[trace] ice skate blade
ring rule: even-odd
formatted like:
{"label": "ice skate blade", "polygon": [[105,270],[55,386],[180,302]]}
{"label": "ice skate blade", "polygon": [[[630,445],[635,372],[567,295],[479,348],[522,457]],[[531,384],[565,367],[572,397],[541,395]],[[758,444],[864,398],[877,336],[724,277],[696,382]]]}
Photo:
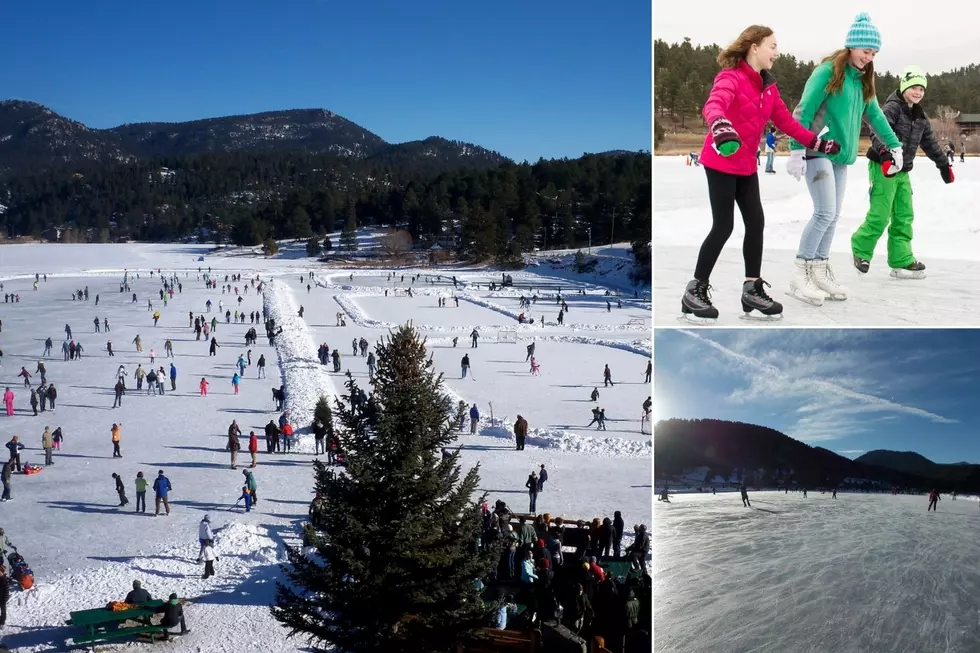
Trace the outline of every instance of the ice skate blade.
{"label": "ice skate blade", "polygon": [[890,273],[890,277],[900,280],[918,280],[925,279],[926,275],[924,271],[915,271],[892,269]]}
{"label": "ice skate blade", "polygon": [[783,314],[781,313],[773,315],[758,314],[754,314],[750,312],[746,312],[739,316],[739,319],[758,322],[780,322],[783,318]]}
{"label": "ice skate blade", "polygon": [[691,314],[683,314],[676,318],[680,321],[695,325],[711,325],[716,324],[717,318],[701,318]]}
{"label": "ice skate blade", "polygon": [[832,301],[847,301],[847,294],[840,294],[832,295],[828,294],[827,300]]}
{"label": "ice skate blade", "polygon": [[800,301],[814,306],[822,306],[824,300],[821,298],[811,298],[796,294],[795,291],[788,291],[784,294]]}

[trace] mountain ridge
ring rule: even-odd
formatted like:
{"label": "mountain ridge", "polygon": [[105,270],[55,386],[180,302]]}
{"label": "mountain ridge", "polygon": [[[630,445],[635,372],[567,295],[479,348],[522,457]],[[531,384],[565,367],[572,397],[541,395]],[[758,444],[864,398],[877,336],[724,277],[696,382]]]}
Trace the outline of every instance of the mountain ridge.
{"label": "mountain ridge", "polygon": [[7,99],[0,102],[0,174],[14,170],[30,172],[87,162],[111,163],[223,152],[288,151],[346,156],[358,159],[413,160],[422,157],[446,166],[490,168],[512,160],[499,153],[475,144],[434,136],[404,143],[389,143],[377,134],[336,113],[324,108],[286,109],[173,122],[157,121],[127,123],[104,129],[92,128],[31,100]]}

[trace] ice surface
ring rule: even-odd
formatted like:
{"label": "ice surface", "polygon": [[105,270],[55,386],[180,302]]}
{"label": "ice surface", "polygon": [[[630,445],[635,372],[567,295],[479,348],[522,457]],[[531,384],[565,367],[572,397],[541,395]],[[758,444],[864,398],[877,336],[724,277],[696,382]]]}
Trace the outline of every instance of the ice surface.
{"label": "ice surface", "polygon": [[[183,245],[17,245],[0,247],[4,293],[19,292],[21,303],[0,305],[2,364],[0,383],[16,392],[16,416],[0,415],[6,440],[15,433],[25,441],[24,461],[41,462],[40,437],[45,425],[62,426],[66,438],[52,468],[12,480],[13,501],[1,504],[2,525],[36,572],[35,589],[13,593],[2,643],[23,651],[61,650],[73,631],[64,625],[70,611],[99,606],[124,596],[136,578],[156,597],[174,592],[198,600],[186,610],[192,635],[154,647],[166,653],[304,650],[303,640],[289,640],[268,612],[286,543],[298,544],[299,527],[312,497],[311,443],[307,428],[315,398],[342,389],[343,378],[318,365],[315,346],[324,341],[341,348],[344,368],[365,379],[364,359],[349,356],[351,338],[364,336],[373,344],[392,323],[433,321],[430,342],[437,369],[446,371],[447,392],[478,404],[488,418],[487,402],[493,399],[495,421],[458,440],[464,465],[481,464],[481,490],[524,509],[524,482],[532,469],[545,462],[552,477],[539,500],[539,509],[586,518],[621,510],[628,524],[650,521],[650,438],[639,434],[640,404],[650,391],[641,381],[651,347],[649,329],[587,322],[582,329],[551,327],[519,330],[519,344],[494,345],[495,325],[513,330],[511,290],[493,297],[484,284],[500,276],[487,270],[452,270],[471,290],[461,290],[461,308],[422,309],[448,287],[424,288],[418,299],[382,298],[387,271],[364,283],[347,272],[319,270],[320,285],[307,294],[299,279],[313,264],[309,259],[253,257],[240,250],[213,256],[206,247]],[[230,273],[240,271],[273,278],[266,304],[284,330],[271,349],[262,328],[238,396],[233,395],[230,380],[248,325],[219,325],[215,334],[220,346],[214,358],[188,327],[188,311],[203,312],[207,300],[235,310],[234,295],[205,290],[197,275],[198,266]],[[250,514],[232,509],[245,481],[240,470],[231,470],[225,448],[228,424],[235,418],[246,435],[276,418],[270,388],[286,384],[286,405],[301,433],[298,453],[268,457],[261,437],[257,470],[259,503]],[[34,374],[47,335],[54,340],[54,352],[46,361],[48,379],[60,390],[56,410],[32,417],[18,373],[22,365]],[[168,336],[174,344],[179,389],[159,397],[133,391],[136,364],[148,367],[151,347],[166,369],[163,344]],[[139,470],[151,481],[162,468],[173,484],[171,517],[155,517],[151,491],[147,515],[136,514],[133,480]],[[197,559],[197,525],[207,513],[216,529],[217,577],[203,582]],[[610,421],[606,434],[588,428],[588,394],[608,361],[617,387],[599,390]],[[155,328],[145,299],[160,288],[158,276],[148,279],[148,269],[179,270],[184,289],[164,308],[157,294],[152,303],[164,316]],[[486,336],[472,358],[477,381],[457,379],[460,350],[450,351],[453,334],[469,352],[466,336],[474,325]],[[514,283],[603,293],[597,285],[516,272]],[[60,352],[66,322],[86,349],[81,361],[64,362]],[[510,425],[519,410],[532,424],[525,452],[514,452]],[[130,375],[122,408],[112,409],[114,374],[121,363]],[[532,337],[537,341],[543,377],[529,377],[523,350]],[[109,428],[113,422],[123,423],[122,459],[112,459]],[[111,472],[123,475],[130,505],[119,509]],[[122,268],[129,268],[138,302],[117,290]],[[262,298],[250,290],[240,310],[261,312]],[[256,380],[255,361],[266,354],[268,379]],[[92,319],[108,317],[112,332],[95,334]],[[346,328],[333,327],[335,313],[352,307]],[[375,302],[376,320],[365,319],[357,302]],[[72,301],[71,291],[88,285],[91,301]],[[31,289],[34,271],[49,273],[37,293]],[[198,383],[203,375],[211,382],[208,398],[199,396]],[[138,355],[131,340],[140,333],[144,352]],[[116,355],[109,359],[103,347],[111,338]]]}
{"label": "ice surface", "polygon": [[[773,285],[768,293],[785,306],[783,326],[976,326],[976,314],[980,307],[980,294],[976,281],[980,275],[980,225],[976,218],[976,201],[980,194],[980,159],[954,165],[956,182],[945,185],[933,163],[920,154],[910,175],[914,189],[915,220],[914,253],[927,267],[925,280],[894,280],[888,274],[885,236],[879,241],[869,274],[861,276],[851,264],[850,237],[863,221],[868,207],[867,167],[862,158],[848,170],[848,186],[830,257],[839,283],[849,287],[849,298],[843,302],[826,301],[822,307],[812,307],[786,295],[801,234],[813,210],[806,185],[785,174],[785,159],[777,160],[776,175],[759,174],[766,222],[762,276]],[[693,277],[698,251],[712,224],[704,169],[685,166],[681,157],[655,157],[654,241],[655,325],[677,327],[684,287]],[[735,228],[711,276],[712,299],[720,313],[719,326],[758,326],[755,322],[741,321],[740,293],[745,272],[741,251],[744,229],[736,209]]]}
{"label": "ice surface", "polygon": [[980,584],[975,562],[980,550],[974,530],[979,516],[976,498],[944,496],[936,512],[926,512],[927,497],[839,493],[837,501],[812,490],[805,500],[800,493],[749,492],[752,508],[743,508],[738,493],[672,495],[670,504],[656,504],[654,521],[655,643],[657,652],[711,653],[736,650],[757,653],[863,653],[872,651],[965,653],[980,650],[976,599]]}

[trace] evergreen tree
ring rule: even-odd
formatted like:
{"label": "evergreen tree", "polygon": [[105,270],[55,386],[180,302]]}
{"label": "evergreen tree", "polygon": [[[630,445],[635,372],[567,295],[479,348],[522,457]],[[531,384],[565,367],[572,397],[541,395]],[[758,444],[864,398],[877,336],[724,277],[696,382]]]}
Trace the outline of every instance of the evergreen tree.
{"label": "evergreen tree", "polygon": [[312,424],[312,428],[315,436],[326,438],[328,439],[333,438],[334,434],[333,417],[329,402],[325,396],[321,396],[318,400],[314,410],[314,419]]}
{"label": "evergreen tree", "polygon": [[317,238],[313,237],[309,238],[306,244],[306,250],[307,256],[312,257],[320,256],[319,255],[321,251],[321,245]]}
{"label": "evergreen tree", "polygon": [[341,249],[345,251],[357,251],[356,232],[357,227],[356,204],[352,196],[349,201],[348,212],[348,216],[344,228],[341,233],[340,242]]}
{"label": "evergreen tree", "polygon": [[321,528],[313,539],[317,555],[311,558],[288,546],[289,564],[281,565],[290,585],[279,583],[272,613],[293,635],[302,634],[312,643],[332,645],[346,653],[448,653],[464,633],[481,626],[487,615],[475,580],[486,578],[499,556],[499,551],[473,552],[482,530],[480,503],[473,500],[479,481],[478,467],[462,473],[456,452],[443,460],[440,450],[452,444],[454,407],[417,331],[404,325],[377,349],[378,365],[369,401],[350,401],[361,392],[350,373],[346,385],[348,393],[336,402],[337,436],[346,456],[346,470],[341,474],[315,461],[315,488],[323,499]]}

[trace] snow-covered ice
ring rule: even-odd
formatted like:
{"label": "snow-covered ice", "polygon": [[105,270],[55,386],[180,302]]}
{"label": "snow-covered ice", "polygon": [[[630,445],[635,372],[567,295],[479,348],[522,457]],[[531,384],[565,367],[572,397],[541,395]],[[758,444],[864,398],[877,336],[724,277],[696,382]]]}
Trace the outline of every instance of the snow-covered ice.
{"label": "snow-covered ice", "polygon": [[[485,419],[476,435],[460,434],[463,465],[481,464],[481,490],[524,509],[524,480],[543,462],[551,475],[537,508],[584,519],[621,510],[627,523],[650,523],[651,437],[639,434],[640,404],[651,393],[642,376],[651,352],[649,324],[626,326],[630,318],[649,314],[649,303],[623,292],[624,308],[605,312],[604,286],[534,271],[512,272],[516,285],[553,295],[559,287],[568,298],[574,323],[556,327],[554,300],[547,304],[549,325],[516,325],[518,288],[488,292],[486,284],[500,277],[490,270],[455,268],[441,274],[460,278],[460,307],[436,308],[436,296],[452,296],[452,283],[416,284],[416,298],[382,296],[388,271],[330,270],[298,256],[268,258],[233,250],[212,256],[204,245],[132,245],[16,245],[0,247],[1,294],[19,292],[21,303],[0,305],[1,384],[16,392],[16,416],[2,416],[6,440],[17,433],[27,446],[23,461],[41,463],[40,435],[45,425],[62,427],[66,438],[51,467],[36,475],[13,477],[13,500],[0,506],[1,524],[35,571],[35,589],[13,593],[2,643],[23,651],[61,650],[75,630],[64,625],[70,611],[95,607],[123,598],[136,578],[156,597],[175,592],[196,601],[186,609],[191,635],[153,648],[166,652],[303,650],[304,640],[285,640],[285,632],[268,614],[286,543],[296,544],[312,495],[312,444],[308,426],[316,397],[341,391],[344,377],[318,364],[315,347],[325,341],[343,353],[343,368],[366,382],[364,358],[350,356],[350,340],[364,336],[373,344],[393,326],[410,320],[425,329],[435,363],[453,397],[477,403]],[[234,311],[236,295],[205,290],[196,269],[209,267],[219,273],[272,278],[265,304],[284,330],[272,349],[261,326],[238,397],[233,394],[230,381],[249,323],[228,326],[219,315],[217,357],[188,329],[188,312],[204,313],[206,300]],[[250,429],[259,434],[258,505],[250,514],[231,508],[240,494],[249,454],[238,454],[239,471],[231,470],[225,446],[230,420],[236,419],[246,437]],[[19,373],[23,365],[33,376],[47,336],[55,342],[46,373],[59,390],[56,410],[32,417]],[[292,455],[264,455],[263,425],[276,417],[270,388],[286,385],[286,405],[301,436]],[[168,337],[175,345],[178,391],[157,396],[134,392],[133,372],[155,349],[157,367],[170,368],[162,345]],[[155,517],[151,491],[146,515],[134,513],[136,471],[152,481],[161,468],[172,482],[171,515]],[[217,577],[204,582],[198,563],[197,524],[207,513],[216,529]],[[610,425],[602,434],[588,427],[591,388],[598,385]],[[184,288],[163,308],[155,269],[178,272]],[[80,361],[63,362],[60,350],[66,322],[85,349]],[[511,425],[519,411],[532,426],[524,453],[514,451]],[[122,408],[112,409],[114,374],[123,363],[130,377]],[[524,361],[526,344],[535,340],[543,375],[532,378]],[[122,459],[111,458],[110,425],[122,423]],[[120,509],[110,473],[122,475],[130,504]],[[459,379],[459,357],[470,351],[476,379]],[[123,269],[128,269],[139,302],[118,290]],[[262,297],[250,290],[239,310],[262,311]],[[318,285],[308,294],[299,277],[316,268]],[[255,363],[261,353],[266,355],[268,379],[257,381]],[[495,343],[498,330],[517,331],[517,344]],[[150,295],[163,320],[155,328],[145,302]],[[95,317],[109,318],[111,333],[93,333]],[[475,325],[483,335],[478,349],[470,349],[468,333]],[[602,367],[609,363],[616,387],[603,388]],[[72,291],[89,287],[90,301],[72,301]],[[31,289],[35,270],[49,275],[36,292]],[[207,398],[198,395],[201,376],[212,382]],[[347,327],[334,327],[336,312],[346,312]],[[610,272],[609,287],[624,287],[623,279]],[[139,333],[144,351],[138,355],[131,340]],[[106,339],[112,340],[115,357],[107,358]],[[583,288],[587,298],[570,294]]]}
{"label": "snow-covered ice", "polygon": [[[785,158],[777,158],[776,175],[759,174],[766,221],[762,277],[772,284],[771,297],[785,305],[783,326],[975,326],[980,305],[980,228],[975,207],[980,194],[980,159],[954,164],[956,182],[945,185],[933,163],[920,154],[911,173],[915,211],[913,251],[927,267],[925,280],[897,280],[890,277],[886,259],[886,235],[879,241],[869,274],[861,276],[851,263],[850,237],[863,221],[868,207],[868,174],[864,158],[848,169],[848,188],[834,238],[831,259],[838,281],[850,290],[847,301],[826,301],[822,307],[811,306],[786,295],[800,236],[813,210],[806,184],[785,174]],[[692,277],[699,249],[712,225],[704,169],[685,166],[683,157],[654,157],[654,279],[656,298],[654,317],[656,326],[677,326],[684,287]],[[734,230],[711,276],[712,299],[720,313],[718,326],[757,326],[741,319],[740,293],[745,273],[741,251],[744,229],[736,209]]]}
{"label": "snow-covered ice", "polygon": [[737,492],[672,495],[670,504],[656,503],[654,524],[655,642],[657,652],[714,653],[721,651],[839,653],[943,651],[949,653],[980,651],[976,598],[980,584],[975,562],[980,551],[975,532],[980,515],[975,498],[943,496],[936,512],[926,512],[927,497],[838,492],[838,499],[812,490],[805,500],[800,493],[749,492],[752,508],[744,508]]}

